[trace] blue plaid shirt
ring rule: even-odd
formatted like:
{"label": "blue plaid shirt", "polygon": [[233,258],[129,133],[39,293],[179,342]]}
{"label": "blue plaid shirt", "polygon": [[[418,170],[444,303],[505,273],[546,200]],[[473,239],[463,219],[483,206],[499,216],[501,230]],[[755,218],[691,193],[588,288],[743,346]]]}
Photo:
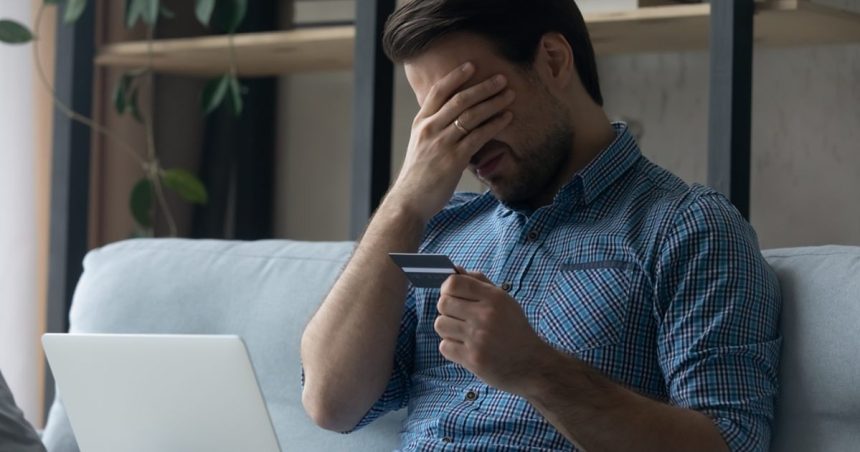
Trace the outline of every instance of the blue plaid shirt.
{"label": "blue plaid shirt", "polygon": [[[703,186],[690,186],[644,158],[625,125],[617,123],[615,142],[577,175],[557,194],[553,204],[529,213],[509,210],[490,194],[458,194],[428,225],[420,252],[446,254],[464,268],[482,272],[518,300],[532,327],[549,344],[590,364],[611,379],[653,399],[703,412],[712,418],[733,451],[767,451],[769,443],[781,340],[778,331],[780,304],[778,283],[760,254],[754,231],[723,196]],[[401,438],[403,451],[576,450],[573,446],[525,400],[486,385],[461,366],[445,360],[437,350],[441,339],[434,330],[439,289],[409,289],[391,379],[381,398],[358,425],[364,426],[388,411],[409,407]]]}

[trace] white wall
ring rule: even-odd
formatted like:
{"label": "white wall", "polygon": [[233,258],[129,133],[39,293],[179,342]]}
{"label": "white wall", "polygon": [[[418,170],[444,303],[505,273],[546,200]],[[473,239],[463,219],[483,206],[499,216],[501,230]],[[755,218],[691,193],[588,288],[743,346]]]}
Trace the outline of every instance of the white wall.
{"label": "white wall", "polygon": [[[860,44],[782,49],[757,48],[754,60],[751,221],[764,248],[837,244],[860,245],[860,125]],[[678,54],[622,56],[599,59],[599,66],[608,111],[640,120],[644,125],[643,151],[653,160],[689,181],[704,183],[707,177],[707,151],[709,56],[706,52]]]}
{"label": "white wall", "polygon": [[[30,45],[10,46],[0,44],[0,60],[5,68],[0,71],[0,367],[19,404],[31,422],[37,421],[40,413],[40,389],[41,385],[39,335],[42,323],[37,300],[37,251],[35,131],[34,126],[34,75]],[[0,17],[10,18],[26,24],[31,23],[31,2],[27,0],[4,1],[0,9]]]}

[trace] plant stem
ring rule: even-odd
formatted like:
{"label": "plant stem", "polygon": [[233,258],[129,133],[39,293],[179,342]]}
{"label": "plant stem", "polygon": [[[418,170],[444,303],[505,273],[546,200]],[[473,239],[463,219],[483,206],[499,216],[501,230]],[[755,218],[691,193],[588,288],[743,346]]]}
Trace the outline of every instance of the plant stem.
{"label": "plant stem", "polygon": [[[80,123],[103,135],[117,144],[143,168],[145,169],[147,165],[145,160],[138,154],[136,149],[132,145],[103,126],[95,122],[91,119],[74,111],[59,99],[54,88],[49,81],[41,61],[39,50],[39,44],[38,40],[33,45],[33,50],[34,62],[40,81],[45,89],[51,96],[54,104],[56,108],[70,119]],[[43,13],[46,7],[44,3],[38,8],[35,24],[35,30],[40,30]]]}
{"label": "plant stem", "polygon": [[[138,153],[134,146],[102,125],[97,123],[92,119],[76,112],[59,99],[54,88],[49,81],[41,61],[38,41],[33,43],[33,57],[39,79],[45,90],[49,93],[56,108],[70,119],[86,126],[116,143],[125,152],[136,161],[153,184],[157,199],[165,215],[171,237],[178,235],[176,223],[169,209],[161,182],[160,177],[161,170],[156,157],[154,141],[154,134],[151,120],[143,119],[147,130],[147,154],[149,158],[145,160]],[[149,41],[149,64],[147,77],[151,87],[153,75],[152,68],[153,52],[152,48],[153,40],[153,30],[150,28]],[[36,31],[40,30],[46,4],[42,3],[37,11],[34,27]]]}
{"label": "plant stem", "polygon": [[[157,201],[164,213],[170,236],[174,237],[178,236],[178,229],[174,218],[169,208],[161,181],[160,170],[160,166],[157,159],[156,145],[155,143],[153,114],[154,106],[151,107],[149,116],[143,116],[146,131],[147,151],[148,158],[152,163],[152,171],[147,174],[153,184]],[[147,56],[148,60],[147,65],[148,73],[146,76],[146,82],[150,89],[151,97],[154,90],[154,79],[155,75],[153,69],[154,52],[153,47],[154,41],[155,25],[148,26],[147,37]]]}

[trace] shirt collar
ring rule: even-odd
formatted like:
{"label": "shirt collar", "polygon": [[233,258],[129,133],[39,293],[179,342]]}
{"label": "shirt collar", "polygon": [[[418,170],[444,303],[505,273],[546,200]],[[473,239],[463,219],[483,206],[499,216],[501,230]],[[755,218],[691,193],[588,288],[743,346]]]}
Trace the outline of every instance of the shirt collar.
{"label": "shirt collar", "polygon": [[[615,140],[589,163],[586,167],[582,169],[559,191],[554,200],[554,204],[559,205],[582,204],[586,205],[590,204],[634,165],[641,156],[641,152],[626,123],[615,121],[612,125],[616,134]],[[500,203],[498,207],[500,216],[506,216],[515,212]],[[484,194],[492,196],[490,191]]]}
{"label": "shirt collar", "polygon": [[563,187],[555,198],[555,202],[581,202],[586,205],[590,204],[612,185],[636,163],[641,156],[641,152],[627,125],[622,122],[616,122],[612,124],[616,134],[616,139],[584,168],[579,171],[567,185]]}

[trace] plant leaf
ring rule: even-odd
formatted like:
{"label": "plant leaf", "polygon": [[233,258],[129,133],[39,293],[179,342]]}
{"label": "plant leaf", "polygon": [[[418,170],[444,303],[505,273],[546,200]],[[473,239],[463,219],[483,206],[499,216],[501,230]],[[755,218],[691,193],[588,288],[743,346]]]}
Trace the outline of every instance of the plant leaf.
{"label": "plant leaf", "polygon": [[206,204],[208,201],[208,195],[205,187],[201,181],[194,175],[187,171],[180,169],[170,169],[163,172],[162,179],[167,187],[173,190],[186,201],[196,204]]}
{"label": "plant leaf", "polygon": [[219,0],[217,3],[214,16],[216,25],[223,30],[229,33],[235,33],[244,20],[247,12],[247,0]]}
{"label": "plant leaf", "polygon": [[139,19],[141,13],[139,9],[140,3],[136,0],[125,0],[125,12],[126,28],[133,28]]}
{"label": "plant leaf", "polygon": [[175,12],[169,9],[165,6],[164,5],[160,5],[159,10],[160,15],[168,19],[174,19],[176,16]]}
{"label": "plant leaf", "polygon": [[126,0],[125,5],[126,27],[130,29],[132,28],[143,18],[144,12],[148,5],[148,0]]}
{"label": "plant leaf", "polygon": [[130,110],[133,117],[136,121],[142,124],[144,123],[143,117],[140,110],[139,106],[138,97],[138,90],[136,86],[132,92],[128,100]]}
{"label": "plant leaf", "polygon": [[65,7],[64,22],[67,23],[73,23],[77,21],[81,16],[85,10],[87,5],[87,0],[68,0]]}
{"label": "plant leaf", "polygon": [[160,4],[160,0],[142,0],[143,3],[142,18],[145,23],[152,26],[156,24],[159,17]]}
{"label": "plant leaf", "polygon": [[134,78],[130,74],[126,73],[121,76],[115,87],[113,95],[113,102],[116,112],[120,115],[124,115],[128,107],[128,101],[129,89]]}
{"label": "plant leaf", "polygon": [[20,44],[27,43],[33,40],[33,35],[27,27],[15,21],[9,20],[0,20],[0,42],[11,44]]}
{"label": "plant leaf", "polygon": [[230,75],[228,74],[215,79],[212,79],[205,85],[202,100],[202,108],[205,114],[209,114],[220,106],[223,102],[227,93],[230,82]]}
{"label": "plant leaf", "polygon": [[197,18],[200,23],[207,27],[209,27],[213,12],[215,8],[216,2],[215,0],[197,0],[196,2],[195,13]]}
{"label": "plant leaf", "polygon": [[230,78],[229,90],[231,95],[230,98],[232,109],[234,116],[241,116],[243,109],[242,88],[237,78],[231,75]]}
{"label": "plant leaf", "polygon": [[130,208],[132,215],[135,220],[141,227],[146,228],[152,227],[152,211],[154,198],[153,193],[153,187],[152,183],[149,179],[144,178],[137,183],[132,190],[130,196]]}

